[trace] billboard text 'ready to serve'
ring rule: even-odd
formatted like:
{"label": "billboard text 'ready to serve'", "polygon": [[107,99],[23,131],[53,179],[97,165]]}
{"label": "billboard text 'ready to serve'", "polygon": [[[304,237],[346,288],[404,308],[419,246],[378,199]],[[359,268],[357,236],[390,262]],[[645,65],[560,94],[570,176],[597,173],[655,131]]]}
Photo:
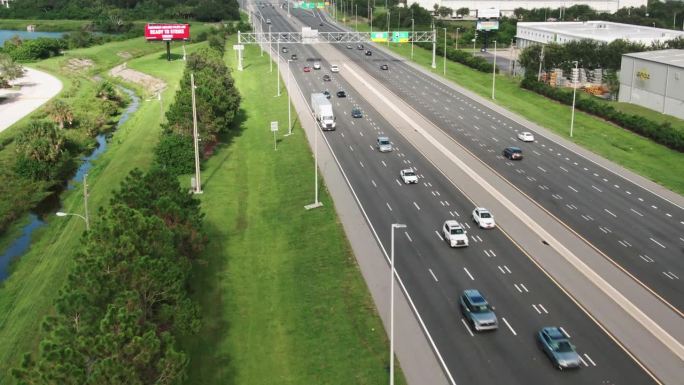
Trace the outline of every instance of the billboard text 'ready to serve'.
{"label": "billboard text 'ready to serve'", "polygon": [[148,40],[159,40],[163,41],[178,40],[188,40],[190,37],[190,24],[162,24],[148,23],[145,27],[145,38]]}

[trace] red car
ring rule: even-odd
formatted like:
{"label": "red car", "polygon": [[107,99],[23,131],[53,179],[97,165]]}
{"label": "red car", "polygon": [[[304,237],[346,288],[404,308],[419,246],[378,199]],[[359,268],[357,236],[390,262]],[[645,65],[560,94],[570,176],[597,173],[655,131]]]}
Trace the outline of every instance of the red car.
{"label": "red car", "polygon": [[312,69],[308,66],[304,66],[303,71],[306,72],[310,72],[311,70]]}

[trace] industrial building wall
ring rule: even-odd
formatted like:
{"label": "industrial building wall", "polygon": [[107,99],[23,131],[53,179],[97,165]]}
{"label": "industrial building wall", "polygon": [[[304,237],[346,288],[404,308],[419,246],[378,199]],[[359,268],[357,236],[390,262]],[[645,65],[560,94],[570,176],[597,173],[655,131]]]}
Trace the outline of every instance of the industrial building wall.
{"label": "industrial building wall", "polygon": [[644,60],[623,56],[621,65],[619,101],[635,104],[684,119],[684,69]]}

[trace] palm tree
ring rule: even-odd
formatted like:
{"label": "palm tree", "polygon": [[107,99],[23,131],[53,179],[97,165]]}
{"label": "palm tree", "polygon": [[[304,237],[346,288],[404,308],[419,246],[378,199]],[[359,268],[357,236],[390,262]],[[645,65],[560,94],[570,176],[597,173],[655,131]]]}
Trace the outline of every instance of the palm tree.
{"label": "palm tree", "polygon": [[59,124],[60,129],[64,129],[65,122],[69,125],[73,124],[74,116],[73,111],[64,101],[60,100],[56,100],[47,106],[47,112],[49,116],[54,122]]}

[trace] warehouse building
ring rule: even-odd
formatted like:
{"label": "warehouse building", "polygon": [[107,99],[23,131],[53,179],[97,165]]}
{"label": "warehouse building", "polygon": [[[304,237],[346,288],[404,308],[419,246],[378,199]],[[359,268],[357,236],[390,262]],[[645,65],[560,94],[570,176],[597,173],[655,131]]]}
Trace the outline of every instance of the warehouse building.
{"label": "warehouse building", "polygon": [[669,50],[650,51],[626,54],[622,56],[620,79],[619,101],[638,105],[680,118],[684,120],[684,50],[678,49],[667,49]]}
{"label": "warehouse building", "polygon": [[[539,9],[545,8],[554,9],[567,8],[576,5],[586,5],[599,12],[615,13],[619,8],[639,7],[647,5],[647,0],[539,0],[407,0],[408,7],[414,3],[418,3],[422,7],[431,11],[435,4],[453,9],[455,11],[461,8],[469,8],[470,12],[470,16],[475,16],[476,9],[486,9],[495,8],[500,10],[502,16],[513,17],[515,8],[532,9],[536,8]],[[549,14],[549,17],[558,17],[558,15],[553,15]]]}
{"label": "warehouse building", "polygon": [[655,42],[662,42],[684,36],[684,31],[681,31],[602,21],[588,21],[584,22],[517,22],[516,39],[517,47],[521,49],[531,45],[553,43],[563,44],[570,41],[587,39],[607,43],[620,39],[633,42],[642,43],[648,46]]}

